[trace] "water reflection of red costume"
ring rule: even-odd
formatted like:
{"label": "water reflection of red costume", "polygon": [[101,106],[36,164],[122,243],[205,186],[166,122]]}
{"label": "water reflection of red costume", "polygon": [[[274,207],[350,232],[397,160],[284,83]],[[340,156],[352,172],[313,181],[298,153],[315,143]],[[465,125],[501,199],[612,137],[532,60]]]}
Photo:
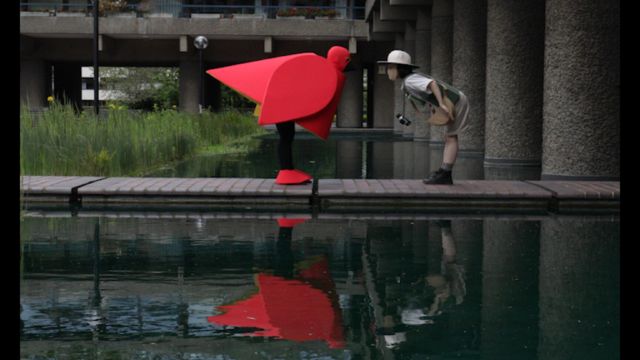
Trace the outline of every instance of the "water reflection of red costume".
{"label": "water reflection of red costume", "polygon": [[252,336],[265,336],[297,341],[325,340],[331,348],[340,348],[344,346],[344,337],[341,313],[338,306],[337,296],[334,284],[329,274],[327,257],[322,257],[319,261],[315,261],[307,268],[299,271],[299,275],[294,279],[289,279],[262,273],[256,275],[256,280],[259,290],[257,294],[247,299],[228,305],[218,306],[224,313],[220,315],[208,317],[208,321],[220,325],[239,327],[259,328],[263,330],[246,334]]}

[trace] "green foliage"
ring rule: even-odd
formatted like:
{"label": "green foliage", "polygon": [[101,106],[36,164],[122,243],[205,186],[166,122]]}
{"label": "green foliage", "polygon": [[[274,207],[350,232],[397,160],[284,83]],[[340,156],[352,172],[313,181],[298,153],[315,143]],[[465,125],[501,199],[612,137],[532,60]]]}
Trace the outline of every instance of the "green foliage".
{"label": "green foliage", "polygon": [[171,109],[177,106],[179,98],[179,69],[173,68],[113,67],[106,67],[101,69],[101,81],[100,85],[101,89],[116,90],[122,92],[123,98],[120,102],[129,108],[150,111]]}
{"label": "green foliage", "polygon": [[172,110],[144,113],[116,109],[110,110],[106,119],[97,119],[90,112],[74,113],[72,107],[53,103],[48,111],[36,117],[24,108],[20,117],[20,132],[21,150],[20,157],[21,175],[134,176],[144,174],[146,170],[190,157],[215,145],[224,145],[240,138],[262,134],[264,130],[258,126],[254,117],[233,110],[220,113],[186,114]]}

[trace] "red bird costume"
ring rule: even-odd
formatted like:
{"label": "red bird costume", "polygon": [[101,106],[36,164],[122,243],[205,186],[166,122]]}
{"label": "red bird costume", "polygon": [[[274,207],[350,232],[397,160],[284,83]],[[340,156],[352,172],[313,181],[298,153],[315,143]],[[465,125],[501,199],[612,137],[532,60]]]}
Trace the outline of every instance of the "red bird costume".
{"label": "red bird costume", "polygon": [[[260,113],[258,121],[260,125],[294,122],[321,138],[326,140],[329,134],[331,124],[339,102],[345,78],[342,73],[350,60],[349,52],[345,47],[335,46],[330,48],[326,59],[313,53],[301,53],[208,70],[207,73],[244,96],[260,105]],[[279,184],[297,184],[311,181],[311,176],[299,170],[282,168],[275,181]]]}

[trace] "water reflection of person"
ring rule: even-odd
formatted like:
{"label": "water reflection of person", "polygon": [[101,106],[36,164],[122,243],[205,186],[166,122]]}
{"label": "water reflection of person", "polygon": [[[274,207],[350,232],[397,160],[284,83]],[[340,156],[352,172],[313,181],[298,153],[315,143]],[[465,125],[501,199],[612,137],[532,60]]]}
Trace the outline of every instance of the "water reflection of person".
{"label": "water reflection of person", "polygon": [[433,347],[429,351],[433,351],[440,341],[429,342],[425,333],[416,333],[411,329],[417,326],[425,326],[443,331],[445,324],[438,319],[454,306],[461,305],[466,295],[465,272],[463,266],[457,263],[457,253],[450,220],[440,220],[436,222],[440,230],[441,236],[442,256],[439,272],[428,272],[412,283],[397,302],[399,316],[386,310],[383,319],[383,324],[376,332],[383,337],[387,348],[405,350],[412,348],[417,351],[425,346]]}
{"label": "water reflection of person", "polygon": [[440,220],[437,223],[441,230],[443,254],[440,273],[430,273],[425,276],[426,285],[432,289],[434,294],[434,298],[426,313],[427,316],[435,316],[442,313],[442,309],[450,299],[454,300],[455,305],[460,305],[464,300],[466,293],[465,274],[464,267],[456,262],[456,257],[457,253],[454,238],[451,229],[451,220]]}

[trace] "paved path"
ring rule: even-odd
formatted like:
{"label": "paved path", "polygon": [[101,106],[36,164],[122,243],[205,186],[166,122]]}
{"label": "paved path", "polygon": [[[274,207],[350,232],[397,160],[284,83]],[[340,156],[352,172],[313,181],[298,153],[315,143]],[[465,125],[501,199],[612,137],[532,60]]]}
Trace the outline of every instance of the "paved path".
{"label": "paved path", "polygon": [[167,208],[185,206],[207,207],[216,206],[250,209],[304,209],[317,206],[320,210],[343,211],[376,211],[381,210],[416,211],[431,210],[464,211],[485,211],[509,209],[519,211],[547,211],[558,212],[576,210],[618,211],[620,203],[620,182],[602,181],[598,182],[582,181],[512,181],[460,180],[449,186],[423,184],[421,180],[401,179],[320,179],[312,184],[284,186],[275,184],[273,179],[233,178],[163,178],[24,176],[21,180],[21,193],[26,204],[42,203],[61,204],[71,203],[87,208],[99,206],[138,206]]}

